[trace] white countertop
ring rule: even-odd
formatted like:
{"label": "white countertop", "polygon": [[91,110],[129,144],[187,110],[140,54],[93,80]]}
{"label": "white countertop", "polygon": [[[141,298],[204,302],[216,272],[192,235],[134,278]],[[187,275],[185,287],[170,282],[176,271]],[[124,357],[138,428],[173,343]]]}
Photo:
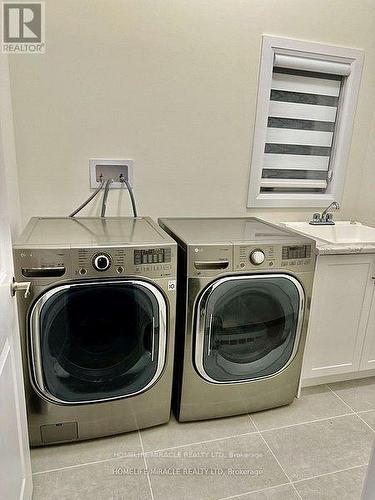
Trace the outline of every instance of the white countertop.
{"label": "white countertop", "polygon": [[362,254],[375,253],[375,243],[365,244],[337,244],[323,243],[317,240],[316,239],[317,244],[316,249],[318,255],[341,254],[347,254],[360,253]]}

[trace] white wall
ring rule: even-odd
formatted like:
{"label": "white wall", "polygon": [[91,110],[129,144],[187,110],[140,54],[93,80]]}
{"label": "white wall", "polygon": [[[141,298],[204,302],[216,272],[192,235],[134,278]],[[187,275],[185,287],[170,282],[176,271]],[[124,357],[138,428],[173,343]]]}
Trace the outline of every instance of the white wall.
{"label": "white wall", "polygon": [[[375,226],[375,114],[374,112],[370,132],[371,139],[368,145],[366,157],[362,171],[360,187],[358,194],[357,207],[356,213],[359,220],[365,223]],[[375,81],[374,83],[374,90],[375,88]],[[375,100],[373,96],[373,101]]]}
{"label": "white wall", "polygon": [[0,183],[4,183],[6,187],[7,199],[5,204],[8,208],[9,212],[9,219],[13,236],[17,236],[20,230],[21,222],[21,217],[19,197],[18,175],[15,148],[12,108],[10,89],[8,59],[6,55],[0,54],[0,143],[1,151],[0,155],[3,166],[4,178],[0,178]]}
{"label": "white wall", "polygon": [[[349,169],[341,217],[356,214],[360,190],[366,191],[366,186],[361,186],[361,168],[370,168],[368,141],[374,142],[374,134],[370,135],[375,83],[375,2],[371,0],[189,0],[46,0],[47,53],[43,56],[12,55],[10,65],[23,222],[33,215],[65,215],[89,195],[88,162],[89,157],[125,157],[135,159],[135,183],[140,212],[151,216],[180,215],[232,215],[258,214],[281,219],[305,219],[313,210],[246,210],[251,145],[254,122],[261,35],[265,33],[366,49],[366,59],[350,157]],[[131,214],[125,193],[111,191],[108,214]],[[95,207],[86,213],[93,215],[98,213]]]}

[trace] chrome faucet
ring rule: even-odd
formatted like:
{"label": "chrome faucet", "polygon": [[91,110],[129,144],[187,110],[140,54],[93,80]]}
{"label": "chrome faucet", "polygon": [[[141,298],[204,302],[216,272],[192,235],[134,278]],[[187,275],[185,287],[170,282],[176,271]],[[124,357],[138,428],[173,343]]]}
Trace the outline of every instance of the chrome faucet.
{"label": "chrome faucet", "polygon": [[319,213],[315,213],[313,214],[313,218],[309,223],[309,224],[314,225],[334,225],[335,223],[333,220],[333,214],[328,212],[331,208],[337,209],[337,211],[340,207],[339,203],[335,201],[333,201],[321,214]]}

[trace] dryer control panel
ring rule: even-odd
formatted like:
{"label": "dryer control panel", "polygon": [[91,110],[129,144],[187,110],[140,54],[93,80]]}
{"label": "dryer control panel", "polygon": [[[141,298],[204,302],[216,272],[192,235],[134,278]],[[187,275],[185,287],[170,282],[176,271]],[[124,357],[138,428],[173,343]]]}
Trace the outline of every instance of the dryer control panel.
{"label": "dryer control panel", "polygon": [[255,245],[239,244],[234,246],[234,269],[237,271],[258,270],[269,270],[286,268],[294,272],[309,271],[314,268],[314,258],[312,245],[301,244],[285,245],[280,244],[264,245]]}

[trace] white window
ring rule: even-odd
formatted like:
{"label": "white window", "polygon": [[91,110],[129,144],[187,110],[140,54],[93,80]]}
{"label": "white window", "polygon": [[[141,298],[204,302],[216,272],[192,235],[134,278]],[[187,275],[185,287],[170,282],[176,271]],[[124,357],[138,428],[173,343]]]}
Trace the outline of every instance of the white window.
{"label": "white window", "polygon": [[268,36],[263,36],[257,107],[250,176],[248,207],[306,207],[323,206],[334,200],[340,201],[342,196],[355,112],[360,83],[364,55],[362,50],[339,47]]}

